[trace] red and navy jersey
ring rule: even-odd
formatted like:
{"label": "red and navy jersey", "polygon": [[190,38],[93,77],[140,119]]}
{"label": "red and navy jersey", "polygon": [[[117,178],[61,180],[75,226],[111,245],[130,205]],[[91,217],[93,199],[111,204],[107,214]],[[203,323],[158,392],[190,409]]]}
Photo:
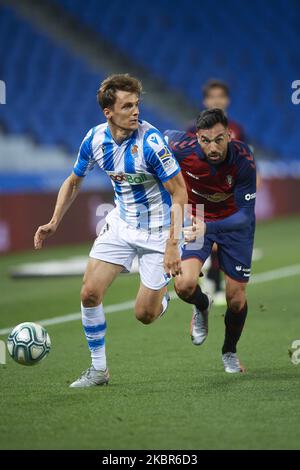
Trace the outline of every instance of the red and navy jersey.
{"label": "red and navy jersey", "polygon": [[186,132],[169,130],[165,132],[165,136],[174,155],[180,165],[187,187],[189,202],[193,207],[193,215],[196,215],[196,204],[203,204],[205,220],[207,224],[207,232],[228,231],[240,228],[254,218],[254,211],[256,192],[256,170],[254,158],[248,145],[238,140],[229,141],[227,156],[224,162],[218,165],[209,164],[194,134]]}

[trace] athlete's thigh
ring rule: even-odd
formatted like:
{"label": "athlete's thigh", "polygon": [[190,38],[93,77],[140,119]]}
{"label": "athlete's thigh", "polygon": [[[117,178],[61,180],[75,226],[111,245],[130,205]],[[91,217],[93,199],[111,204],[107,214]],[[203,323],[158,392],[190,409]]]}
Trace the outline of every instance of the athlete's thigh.
{"label": "athlete's thigh", "polygon": [[135,305],[137,309],[141,309],[147,311],[156,311],[162,303],[162,299],[167,290],[165,285],[157,290],[152,289],[146,286],[141,282],[138,293],[136,297],[136,301]]}
{"label": "athlete's thigh", "polygon": [[218,241],[218,256],[220,268],[222,269],[229,279],[228,281],[230,284],[230,278],[240,283],[247,283],[249,280],[251,272],[251,264],[253,248],[254,235],[249,229],[249,232],[240,230],[221,234]]}
{"label": "athlete's thigh", "polygon": [[[153,248],[153,252],[144,248],[139,247],[139,272],[141,281],[138,293],[136,299],[136,306],[145,310],[155,310],[161,305],[162,297],[166,291],[166,287],[170,279],[165,273],[163,261],[164,257],[164,244],[162,240],[161,246],[159,242],[148,244]],[[155,248],[161,251],[154,251]]]}
{"label": "athlete's thigh", "polygon": [[196,283],[198,282],[199,276],[200,276],[202,267],[204,263],[203,262],[200,258],[195,257],[192,257],[182,260],[182,275],[176,277],[175,282],[186,281],[192,281]]}
{"label": "athlete's thigh", "polygon": [[139,250],[139,271],[141,282],[143,285],[151,290],[158,291],[163,287],[167,285],[170,279],[165,272],[164,267],[164,253],[159,251]]}
{"label": "athlete's thigh", "polygon": [[83,280],[83,284],[95,292],[104,292],[110,285],[113,281],[124,268],[122,265],[114,264],[93,258],[89,258]]}
{"label": "athlete's thigh", "polygon": [[136,250],[130,242],[130,232],[128,229],[126,224],[120,219],[115,216],[111,216],[108,223],[104,227],[96,239],[90,252],[90,258],[96,259],[114,265],[123,265],[123,272],[130,272],[133,260],[136,254]]}
{"label": "athlete's thigh", "polygon": [[[202,267],[208,257],[210,256],[214,242],[214,240],[212,237],[205,235],[200,245],[200,241],[193,242],[187,243],[183,246],[182,253],[181,257],[182,261],[183,276],[185,279],[190,278],[194,279],[199,277]],[[198,269],[199,271],[197,275]]]}
{"label": "athlete's thigh", "polygon": [[[175,281],[175,288],[179,291],[183,289],[190,288],[197,285],[201,274],[201,270],[203,265],[206,258],[203,260],[198,256],[191,256],[182,259],[181,268],[182,266],[182,275],[176,276]],[[197,254],[199,253],[194,253]]]}

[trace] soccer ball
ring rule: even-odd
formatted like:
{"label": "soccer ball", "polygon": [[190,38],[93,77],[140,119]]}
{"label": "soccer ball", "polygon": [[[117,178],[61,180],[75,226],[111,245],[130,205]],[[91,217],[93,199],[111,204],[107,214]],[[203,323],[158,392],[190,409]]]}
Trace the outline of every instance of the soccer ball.
{"label": "soccer ball", "polygon": [[30,322],[26,322],[20,324],[13,328],[13,329],[8,337],[7,346],[10,356],[17,362],[23,365],[34,365],[36,364],[47,356],[50,350],[51,346],[50,338],[46,330],[39,324]]}

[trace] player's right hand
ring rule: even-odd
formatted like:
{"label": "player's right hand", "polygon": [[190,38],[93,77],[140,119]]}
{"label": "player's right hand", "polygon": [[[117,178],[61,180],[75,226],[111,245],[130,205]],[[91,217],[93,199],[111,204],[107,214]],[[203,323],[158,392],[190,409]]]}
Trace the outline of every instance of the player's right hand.
{"label": "player's right hand", "polygon": [[177,243],[175,240],[167,240],[166,245],[166,249],[164,259],[164,269],[166,274],[170,277],[174,277],[178,275],[182,274],[181,259]]}
{"label": "player's right hand", "polygon": [[56,232],[57,226],[51,222],[47,224],[39,227],[36,232],[34,238],[34,248],[37,249],[41,249],[44,241],[47,238],[51,236]]}

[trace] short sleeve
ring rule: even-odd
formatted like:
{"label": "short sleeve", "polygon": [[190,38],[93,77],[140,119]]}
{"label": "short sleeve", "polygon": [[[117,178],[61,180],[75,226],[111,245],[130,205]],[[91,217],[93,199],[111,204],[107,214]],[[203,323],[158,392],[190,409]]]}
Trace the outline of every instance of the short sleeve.
{"label": "short sleeve", "polygon": [[94,133],[94,128],[87,133],[80,146],[78,154],[73,170],[76,175],[80,177],[84,177],[87,173],[90,170],[94,167],[95,161],[93,157],[92,144]]}
{"label": "short sleeve", "polygon": [[144,142],[144,155],[147,162],[154,169],[155,175],[159,178],[162,183],[166,182],[180,172],[180,168],[175,158],[167,143],[161,133],[157,130],[153,129],[145,135]]}
{"label": "short sleeve", "polygon": [[175,158],[179,163],[187,157],[191,155],[196,149],[198,145],[197,138],[195,135],[189,135],[186,131],[170,130],[166,130],[164,133],[164,137]]}

